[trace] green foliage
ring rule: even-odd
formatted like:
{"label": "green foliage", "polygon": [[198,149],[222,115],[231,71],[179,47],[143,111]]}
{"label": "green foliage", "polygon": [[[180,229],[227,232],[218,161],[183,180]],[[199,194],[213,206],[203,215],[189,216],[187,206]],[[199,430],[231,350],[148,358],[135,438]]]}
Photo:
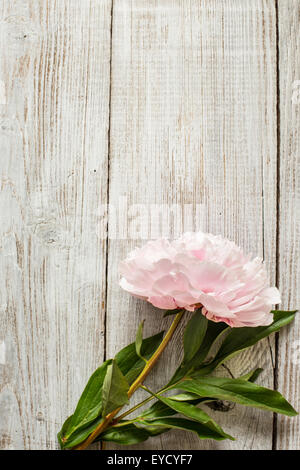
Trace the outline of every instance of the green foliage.
{"label": "green foliage", "polygon": [[257,385],[252,382],[246,380],[206,376],[198,378],[191,377],[180,382],[176,387],[182,390],[193,393],[201,397],[205,397],[224,400],[227,400],[248,406],[251,406],[291,416],[295,416],[297,413],[294,409],[284,398],[280,393]]}
{"label": "green foliage", "polygon": [[163,428],[165,432],[171,429],[178,429],[187,431],[195,433],[200,439],[206,439],[223,440],[228,438],[230,436],[223,435],[219,432],[208,426],[199,422],[187,419],[185,418],[175,417],[173,418],[161,418],[150,420],[143,420],[142,422],[143,426],[152,428],[152,432],[158,431],[159,426]]}
{"label": "green foliage", "polygon": [[200,348],[206,333],[208,321],[205,316],[201,314],[201,313],[198,309],[196,312],[187,324],[184,335],[184,357],[183,362],[187,363],[193,359]]}
{"label": "green foliage", "polygon": [[275,332],[279,331],[279,329],[293,321],[296,311],[273,311],[274,317],[273,323],[267,326],[254,327],[232,328],[220,348],[214,360],[207,366],[203,366],[203,373],[211,373],[217,366],[243,350],[252,346],[264,338]]}
{"label": "green foliage", "polygon": [[[115,370],[117,366],[122,375],[129,384],[133,382],[145,366],[145,362],[137,355],[134,342],[121,350],[116,356],[114,361],[110,359],[104,362],[91,376],[79,400],[73,415],[66,419],[61,430],[58,434],[58,438],[61,448],[71,448],[82,442],[91,434],[101,421],[103,412],[103,386],[105,378],[107,387],[110,375]],[[148,358],[152,355],[159,345],[162,339],[164,331],[159,333],[142,341],[141,350],[144,357]],[[110,373],[107,377],[108,368],[114,364],[114,368],[110,367]],[[106,388],[106,394],[108,389]]]}
{"label": "green foliage", "polygon": [[[182,362],[167,385],[158,393],[149,392],[156,401],[138,416],[131,420],[115,420],[96,440],[109,441],[124,445],[135,444],[173,429],[180,429],[195,433],[201,439],[233,439],[202,409],[198,405],[217,400],[225,400],[291,416],[298,414],[279,392],[267,389],[254,383],[263,369],[255,369],[237,379],[218,377],[214,377],[210,374],[223,362],[288,324],[294,319],[296,312],[274,311],[274,320],[271,325],[254,328],[230,328],[224,323],[209,322],[199,311],[194,314],[188,323],[184,335],[184,356]],[[143,340],[143,322],[138,329],[135,342],[122,349],[115,357],[104,362],[91,376],[80,398],[73,414],[66,420],[58,434],[59,443],[63,449],[73,448],[84,441],[97,427],[108,414],[120,408],[128,402],[128,391],[130,386],[144,369],[146,361],[155,353],[163,338],[163,332]],[[220,346],[214,357],[210,358],[211,351],[216,342],[220,342]],[[170,396],[165,396],[165,391],[181,390]],[[177,314],[175,310],[166,314]]]}
{"label": "green foliage", "polygon": [[82,434],[89,424],[93,423],[97,417],[101,414],[102,404],[102,386],[109,366],[111,365],[112,361],[108,360],[101,365],[92,375],[89,380],[80,398],[73,415],[68,418],[63,425],[58,437],[62,447],[66,447],[70,442],[74,443],[75,437],[77,443],[78,436]]}
{"label": "green foliage", "polygon": [[138,356],[139,357],[146,362],[146,359],[142,356],[141,351],[142,346],[143,342],[143,333],[144,319],[140,324],[137,331],[135,344],[136,352],[136,353]]}
{"label": "green foliage", "polygon": [[182,378],[187,375],[191,373],[202,365],[212,347],[230,328],[224,323],[217,323],[210,321],[208,324],[204,338],[202,343],[198,350],[192,359],[188,361],[182,361],[182,362],[171,379],[168,385],[175,383]]}
{"label": "green foliage", "polygon": [[102,417],[104,417],[115,409],[128,403],[128,395],[129,385],[126,379],[119,368],[115,360],[113,360],[111,364],[108,366],[106,375],[103,383],[102,398]]}
{"label": "green foliage", "polygon": [[144,441],[148,439],[150,435],[145,429],[139,428],[134,424],[130,423],[126,424],[122,423],[107,429],[106,431],[99,436],[99,441],[106,441],[113,442],[117,444],[126,445],[131,445],[139,443]]}
{"label": "green foliage", "polygon": [[160,402],[168,407],[177,413],[179,413],[190,419],[194,420],[200,423],[205,427],[206,427],[216,435],[218,434],[220,438],[228,438],[234,440],[231,436],[225,433],[217,423],[204,411],[193,404],[187,402],[174,400],[171,398],[164,397],[160,395],[154,394],[149,391],[152,395],[156,397]]}
{"label": "green foliage", "polygon": [[[121,371],[127,380],[129,384],[133,383],[145,366],[144,360],[140,358],[137,354],[136,349],[136,342],[130,344],[124,348],[115,356],[115,360]],[[164,331],[143,340],[142,345],[140,349],[141,354],[145,359],[149,359],[158,347],[162,340],[164,333]]]}

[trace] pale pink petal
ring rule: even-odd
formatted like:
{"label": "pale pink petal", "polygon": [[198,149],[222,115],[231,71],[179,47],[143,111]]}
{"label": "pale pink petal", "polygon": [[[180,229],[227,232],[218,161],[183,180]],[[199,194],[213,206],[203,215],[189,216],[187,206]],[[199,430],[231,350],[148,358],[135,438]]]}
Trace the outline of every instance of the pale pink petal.
{"label": "pale pink petal", "polygon": [[175,309],[178,307],[177,306],[173,298],[168,296],[160,296],[162,297],[157,296],[153,296],[148,298],[149,302],[155,306],[161,309]]}
{"label": "pale pink petal", "polygon": [[174,274],[170,273],[170,274],[163,277],[159,279],[153,283],[153,290],[160,293],[171,292],[184,292],[189,290],[190,286],[188,281],[186,277],[183,273],[178,273]]}
{"label": "pale pink petal", "polygon": [[132,251],[124,262],[120,264],[121,277],[120,286],[133,295],[147,300],[157,307],[163,309],[184,308],[191,311],[203,306],[202,313],[211,320],[217,322],[222,321],[233,327],[268,325],[272,322],[273,317],[270,312],[272,305],[280,303],[280,293],[275,287],[270,287],[264,262],[260,257],[253,258],[249,255],[245,255],[240,247],[233,242],[225,239],[220,236],[200,232],[196,233],[189,232],[184,234],[178,239],[171,242],[164,239],[149,242],[142,247]]}

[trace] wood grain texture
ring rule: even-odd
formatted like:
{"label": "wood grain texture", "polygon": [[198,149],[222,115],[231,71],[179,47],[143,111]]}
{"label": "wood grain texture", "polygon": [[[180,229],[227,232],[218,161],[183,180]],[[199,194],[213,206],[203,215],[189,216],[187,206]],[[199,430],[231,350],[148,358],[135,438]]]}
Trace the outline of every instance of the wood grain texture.
{"label": "wood grain texture", "polygon": [[[239,0],[209,1],[204,0],[174,1],[115,0],[113,8],[109,202],[116,207],[125,201],[128,205],[122,227],[123,241],[110,239],[108,257],[107,355],[111,356],[123,345],[134,339],[137,325],[146,317],[147,333],[157,331],[167,325],[159,313],[141,301],[134,300],[118,288],[117,262],[125,256],[131,248],[144,242],[132,238],[150,238],[161,235],[172,236],[187,230],[203,230],[222,234],[234,240],[248,250],[264,255],[271,269],[271,281],[275,281],[276,231],[276,20],[275,2],[255,0],[250,2]],[[148,441],[136,448],[159,449],[267,449],[272,447],[273,415],[236,406],[231,412],[213,414],[220,424],[239,439],[235,442],[200,442],[189,434],[174,432]],[[273,387],[273,370],[269,346],[267,340],[230,365],[234,376],[258,365],[266,368],[260,383]],[[171,373],[181,354],[176,337],[151,383],[153,390]],[[164,231],[159,231],[158,220],[153,215],[153,205],[161,205]],[[115,235],[115,220],[109,219],[109,238]],[[172,219],[169,215],[172,204],[179,204],[179,210]],[[191,217],[185,217],[184,204],[191,204]]]}
{"label": "wood grain texture", "polygon": [[[145,336],[166,328],[172,319],[164,319],[156,309],[123,293],[118,285],[118,264],[132,248],[151,238],[177,236],[190,229],[220,233],[267,260],[271,282],[275,284],[276,268],[285,308],[297,308],[299,276],[299,99],[299,0],[0,0],[0,449],[56,449],[56,434],[64,420],[72,412],[87,379],[97,365],[134,339],[138,324],[145,318]],[[235,442],[198,441],[193,435],[174,431],[132,448],[149,449],[270,449],[272,445],[273,416],[265,412],[236,406],[226,413],[208,411],[225,429],[238,438]],[[265,341],[230,362],[230,371],[237,376],[258,365],[266,368],[258,383],[273,387],[273,367],[276,359],[277,385],[296,407],[299,402],[299,319],[296,327],[281,332],[276,358],[272,341]],[[171,375],[181,355],[183,324],[148,383],[155,390]],[[273,445],[279,449],[299,448],[299,419],[277,418]],[[110,208],[108,219],[105,212],[107,202]]]}
{"label": "wood grain texture", "polygon": [[0,1],[1,54],[0,79],[4,91],[0,105],[0,149],[1,154],[0,193],[0,313],[0,342],[2,350],[0,369],[0,446],[4,449],[53,449],[57,447],[56,434],[65,418],[71,413],[90,374],[103,359],[104,347],[105,273],[106,244],[105,237],[106,225],[98,215],[99,204],[107,201],[107,172],[109,111],[111,2],[101,0],[91,1],[49,0],[11,1]]}
{"label": "wood grain texture", "polygon": [[[300,137],[300,0],[279,0],[278,4],[279,36],[280,120],[280,175],[279,250],[279,284],[284,308],[294,309],[299,308],[300,302],[299,288],[300,278]],[[299,391],[300,373],[300,323],[298,315],[294,325],[280,332],[278,350],[278,389],[292,402],[294,407],[299,411],[300,407],[300,395]],[[300,417],[290,420],[278,416],[276,449],[300,449]]]}

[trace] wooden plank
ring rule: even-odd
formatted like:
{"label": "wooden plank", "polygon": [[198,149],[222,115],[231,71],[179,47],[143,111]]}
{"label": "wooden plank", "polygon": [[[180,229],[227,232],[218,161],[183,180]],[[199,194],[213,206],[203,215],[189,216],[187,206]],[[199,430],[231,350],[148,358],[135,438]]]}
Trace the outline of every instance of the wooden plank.
{"label": "wooden plank", "polygon": [[[179,1],[114,0],[112,38],[112,89],[111,102],[110,185],[109,200],[112,212],[109,222],[107,357],[111,356],[122,346],[133,340],[139,322],[146,317],[146,334],[166,327],[168,320],[163,320],[160,312],[122,292],[118,286],[118,262],[125,257],[130,249],[144,242],[139,238],[154,238],[161,235],[153,204],[162,210],[165,227],[162,235],[171,236],[183,230],[202,230],[222,234],[234,240],[247,250],[264,255],[271,269],[271,280],[275,282],[276,226],[276,21],[275,2],[262,0],[201,0]],[[231,412],[213,414],[223,427],[238,438],[236,442],[200,442],[189,434],[174,432],[152,439],[137,447],[145,449],[262,449],[272,448],[272,415],[236,406]],[[243,355],[230,366],[235,375],[258,365],[266,367],[260,383],[273,387],[273,372],[270,350],[267,341]],[[154,390],[170,375],[182,354],[179,345],[180,331],[149,383]],[[172,204],[179,204],[179,212],[173,221],[169,215]]]}
{"label": "wooden plank", "polygon": [[56,434],[65,418],[71,413],[90,374],[103,359],[104,339],[106,224],[99,215],[99,204],[107,202],[107,176],[110,64],[110,34],[111,0],[62,0],[55,2],[48,0],[2,1],[0,3],[1,51],[0,78],[2,96],[0,107],[0,147],[1,151],[0,196],[0,309],[1,313],[0,328],[0,447],[7,449],[54,449],[57,445]]}
{"label": "wooden plank", "polygon": [[[300,136],[299,132],[300,124],[300,0],[279,0],[278,5],[279,43],[280,111],[280,197],[279,230],[279,284],[283,299],[283,307],[287,309],[299,309],[300,301],[299,285],[300,277],[300,198]],[[299,389],[300,373],[299,369],[300,359],[300,321],[298,316],[294,324],[280,332],[278,348],[278,388],[288,399],[299,412],[300,406],[300,396]],[[300,418],[287,419],[278,415],[276,448],[281,449],[300,449],[300,437],[299,432]]]}

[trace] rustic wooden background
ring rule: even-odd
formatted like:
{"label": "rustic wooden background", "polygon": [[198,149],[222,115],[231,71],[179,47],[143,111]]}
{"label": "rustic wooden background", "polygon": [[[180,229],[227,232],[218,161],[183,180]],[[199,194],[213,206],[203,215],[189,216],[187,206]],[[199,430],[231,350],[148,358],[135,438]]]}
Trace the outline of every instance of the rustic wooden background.
{"label": "rustic wooden background", "polygon": [[[300,0],[0,0],[0,391],[0,448],[5,449],[57,449],[56,434],[65,418],[71,413],[90,374],[103,360],[134,339],[136,328],[142,318],[146,318],[146,333],[154,333],[170,322],[151,306],[131,298],[118,287],[118,263],[132,247],[143,243],[138,235],[137,204],[171,206],[189,204],[191,218],[181,214],[179,220],[164,219],[167,235],[174,233],[175,222],[182,224],[182,230],[203,230],[222,234],[234,240],[247,250],[264,256],[269,267],[272,282],[278,284],[283,296],[282,308],[299,308],[300,209],[299,155],[300,93]],[[196,437],[176,431],[148,441],[136,448],[152,449],[300,449],[300,418],[288,419],[261,411],[236,406],[228,412],[214,412],[215,418],[238,439],[234,442],[198,441]],[[294,326],[286,329],[276,338],[263,342],[230,363],[231,372],[238,374],[259,365],[266,369],[258,382],[282,391],[296,408],[300,409],[300,320]],[[152,381],[154,387],[170,374],[181,352],[176,337]],[[116,208],[123,204],[117,219],[103,216],[102,210],[107,203]]]}

